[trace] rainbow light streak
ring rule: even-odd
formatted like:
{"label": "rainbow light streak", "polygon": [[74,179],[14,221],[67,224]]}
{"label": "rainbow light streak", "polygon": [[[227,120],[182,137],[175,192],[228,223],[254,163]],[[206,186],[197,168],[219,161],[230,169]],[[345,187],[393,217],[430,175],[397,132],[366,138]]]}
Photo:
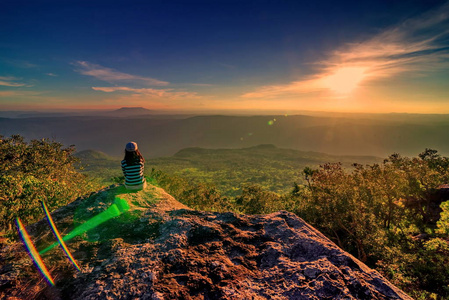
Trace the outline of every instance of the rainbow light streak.
{"label": "rainbow light streak", "polygon": [[33,244],[27,232],[20,219],[18,218],[17,217],[16,222],[18,229],[19,234],[24,244],[28,251],[28,253],[30,257],[33,261],[37,268],[41,274],[52,287],[54,285],[54,281],[46,267],[43,262],[42,259]]}
{"label": "rainbow light streak", "polygon": [[[68,234],[62,238],[63,242],[69,240],[77,236],[82,234],[87,231],[96,227],[102,223],[110,219],[118,216],[124,212],[128,211],[130,209],[129,205],[126,200],[116,197],[113,204],[103,212],[95,216],[88,220],[84,223],[77,227]],[[40,251],[39,254],[43,254],[47,252],[52,249],[60,243],[57,242]]]}
{"label": "rainbow light streak", "polygon": [[81,272],[80,268],[71,254],[56,227],[56,226],[44,201],[41,202],[41,203],[51,228],[60,245],[68,258],[79,272],[80,270]]}

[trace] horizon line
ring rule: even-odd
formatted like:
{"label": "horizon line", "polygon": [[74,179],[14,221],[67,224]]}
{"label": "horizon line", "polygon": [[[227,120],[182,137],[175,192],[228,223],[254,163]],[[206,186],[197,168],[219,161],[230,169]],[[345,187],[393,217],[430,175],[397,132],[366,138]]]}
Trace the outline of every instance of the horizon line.
{"label": "horizon line", "polygon": [[372,115],[389,115],[393,114],[404,115],[449,115],[449,112],[425,112],[421,113],[417,112],[397,111],[381,112],[351,111],[325,110],[306,110],[284,109],[275,110],[271,109],[205,109],[201,110],[171,109],[151,109],[139,106],[121,106],[123,107],[109,108],[57,108],[51,109],[47,108],[27,109],[0,109],[0,113],[61,113],[106,112],[115,112],[123,108],[132,109],[139,109],[148,110],[148,115],[174,114],[185,115],[197,114],[201,115],[238,113],[236,114],[255,114],[259,113],[263,115],[283,115],[306,114],[349,114]]}

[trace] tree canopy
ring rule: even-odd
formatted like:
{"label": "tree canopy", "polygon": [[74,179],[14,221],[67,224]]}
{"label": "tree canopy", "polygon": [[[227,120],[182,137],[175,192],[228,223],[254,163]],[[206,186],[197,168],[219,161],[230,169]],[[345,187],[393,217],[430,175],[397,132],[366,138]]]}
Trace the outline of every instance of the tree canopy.
{"label": "tree canopy", "polygon": [[74,165],[77,160],[73,155],[75,150],[74,146],[64,148],[62,144],[47,139],[27,141],[21,136],[15,135],[8,138],[0,137],[0,230],[10,230],[16,218],[19,217],[27,223],[35,221],[44,216],[39,202],[43,199],[51,210],[66,204],[72,200],[93,190],[92,184],[87,181],[85,177],[75,169]]}

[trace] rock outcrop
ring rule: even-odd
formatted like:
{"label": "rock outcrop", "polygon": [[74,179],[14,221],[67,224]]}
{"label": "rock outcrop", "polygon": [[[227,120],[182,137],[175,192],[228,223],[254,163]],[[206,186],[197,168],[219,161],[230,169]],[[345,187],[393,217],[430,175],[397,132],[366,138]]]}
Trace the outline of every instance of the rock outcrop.
{"label": "rock outcrop", "polygon": [[[230,213],[198,212],[186,207],[159,188],[151,186],[146,190],[135,193],[126,193],[121,186],[114,186],[99,192],[86,199],[80,199],[52,214],[60,231],[68,232],[75,226],[109,206],[116,196],[126,199],[131,207],[130,211],[104,223],[80,237],[75,238],[67,243],[74,257],[82,267],[82,272],[67,271],[70,267],[61,250],[56,248],[44,255],[44,261],[54,266],[52,270],[57,284],[40,292],[39,298],[68,299],[272,299],[412,299],[379,274],[339,248],[327,238],[294,214],[283,211],[266,215],[241,215]],[[30,234],[40,248],[54,242],[45,220],[27,227]]]}

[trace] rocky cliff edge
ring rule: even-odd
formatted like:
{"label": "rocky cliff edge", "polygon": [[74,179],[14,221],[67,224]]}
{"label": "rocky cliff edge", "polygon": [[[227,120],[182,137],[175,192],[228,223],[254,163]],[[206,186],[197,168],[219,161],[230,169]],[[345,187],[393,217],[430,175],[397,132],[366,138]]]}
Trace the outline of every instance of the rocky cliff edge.
{"label": "rocky cliff edge", "polygon": [[[112,186],[79,200],[51,213],[62,235],[111,206],[116,196],[128,201],[130,210],[67,242],[69,248],[82,270],[77,273],[58,246],[42,256],[56,282],[54,287],[47,286],[32,296],[38,299],[281,299],[412,299],[379,274],[340,248],[314,228],[293,213],[282,211],[266,215],[245,215],[196,211],[189,209],[158,187],[150,186],[144,191],[129,193],[121,186]],[[43,220],[27,227],[33,241],[39,250],[55,242],[47,222]],[[11,280],[2,296],[20,296],[20,291],[15,291],[13,281],[21,279],[15,264],[9,264],[0,276],[5,288],[5,280]],[[32,261],[22,253],[20,261]],[[3,252],[12,250],[3,248]]]}

